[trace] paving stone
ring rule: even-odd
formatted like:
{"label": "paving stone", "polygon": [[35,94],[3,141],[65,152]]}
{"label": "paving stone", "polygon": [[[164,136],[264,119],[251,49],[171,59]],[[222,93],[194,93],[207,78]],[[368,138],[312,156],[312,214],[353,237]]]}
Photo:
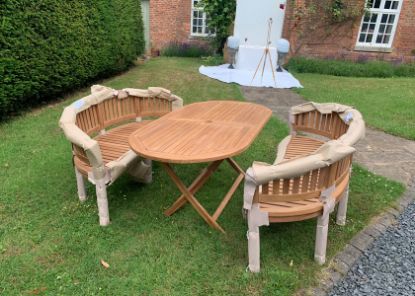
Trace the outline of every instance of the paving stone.
{"label": "paving stone", "polygon": [[367,234],[368,234],[374,238],[376,238],[381,235],[382,232],[377,229],[374,225],[370,225],[366,227],[363,231]]}
{"label": "paving stone", "polygon": [[374,226],[373,227],[378,230],[381,234],[385,232],[387,228],[387,227],[382,224],[376,223],[372,225]]}
{"label": "paving stone", "polygon": [[398,210],[394,208],[388,208],[386,211],[391,214],[394,218],[397,218],[400,214],[401,211]]}
{"label": "paving stone", "polygon": [[337,256],[336,257],[333,261],[334,269],[338,272],[344,275],[346,275],[350,268],[346,263],[342,261],[342,259]]}
{"label": "paving stone", "polygon": [[361,251],[363,251],[367,249],[371,244],[373,242],[374,238],[368,234],[364,232],[361,232],[355,236],[350,242],[351,246],[352,245]]}
{"label": "paving stone", "polygon": [[347,265],[347,266],[352,267],[355,262],[361,254],[362,254],[360,250],[359,250],[355,247],[349,244],[347,244],[345,248],[343,250],[338,256],[339,259]]}

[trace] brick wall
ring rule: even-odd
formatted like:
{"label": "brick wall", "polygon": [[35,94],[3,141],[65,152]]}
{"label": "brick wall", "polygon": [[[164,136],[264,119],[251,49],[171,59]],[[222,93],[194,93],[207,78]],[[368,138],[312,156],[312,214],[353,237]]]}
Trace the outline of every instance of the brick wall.
{"label": "brick wall", "polygon": [[[414,0],[404,0],[398,25],[393,44],[393,48],[392,52],[377,52],[359,51],[355,50],[356,42],[361,22],[361,17],[341,23],[328,23],[319,18],[320,12],[314,14],[313,19],[305,19],[306,17],[302,12],[306,6],[310,4],[313,0],[292,0],[287,2],[287,7],[283,33],[283,37],[289,39],[291,43],[291,54],[295,55],[318,58],[343,59],[362,61],[369,60],[384,60],[396,62],[406,62],[415,61],[415,57],[412,52],[415,48],[415,8]],[[355,5],[363,8],[364,0],[349,0]]]}
{"label": "brick wall", "polygon": [[199,43],[204,42],[203,38],[191,37],[191,0],[150,0],[150,35],[152,52],[156,54],[161,49],[169,43],[174,41],[181,42]]}

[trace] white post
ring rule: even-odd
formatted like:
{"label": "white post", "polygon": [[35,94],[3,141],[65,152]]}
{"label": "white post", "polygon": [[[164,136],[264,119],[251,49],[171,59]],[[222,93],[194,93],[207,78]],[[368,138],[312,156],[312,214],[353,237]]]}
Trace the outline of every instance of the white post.
{"label": "white post", "polygon": [[327,239],[328,231],[329,215],[327,214],[328,215],[323,215],[318,217],[317,224],[316,236],[315,247],[315,253],[314,258],[317,263],[321,265],[325,264],[326,255]]}
{"label": "white post", "polygon": [[78,196],[80,201],[82,202],[86,201],[86,193],[84,180],[83,176],[75,166],[75,172],[77,184]]}
{"label": "white post", "polygon": [[100,179],[95,181],[96,183],[96,188],[97,202],[99,214],[99,222],[101,226],[106,226],[110,223],[109,216],[108,203],[107,196],[107,192],[106,188],[105,179]]}
{"label": "white post", "polygon": [[345,190],[344,194],[339,203],[338,209],[337,212],[336,223],[339,225],[344,226],[346,223],[346,219],[347,209],[349,194],[349,185],[348,185],[346,190]]}

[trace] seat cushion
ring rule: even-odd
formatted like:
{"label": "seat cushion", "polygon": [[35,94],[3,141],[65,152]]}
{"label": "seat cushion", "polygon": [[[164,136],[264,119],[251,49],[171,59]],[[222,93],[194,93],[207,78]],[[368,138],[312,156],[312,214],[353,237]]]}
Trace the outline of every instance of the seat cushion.
{"label": "seat cushion", "polygon": [[[122,125],[114,128],[106,132],[105,134],[96,136],[94,139],[98,142],[100,147],[103,160],[105,165],[110,162],[119,159],[129,151],[131,150],[128,141],[129,137],[133,132],[152,121],[142,121],[140,122],[135,122]],[[74,162],[79,171],[86,176],[91,170],[92,172],[92,167],[86,162],[76,156],[74,158]]]}

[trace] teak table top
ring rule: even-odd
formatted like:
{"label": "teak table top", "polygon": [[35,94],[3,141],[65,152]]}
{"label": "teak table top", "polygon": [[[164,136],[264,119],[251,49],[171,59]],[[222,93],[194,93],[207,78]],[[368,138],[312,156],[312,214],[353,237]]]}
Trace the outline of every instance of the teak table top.
{"label": "teak table top", "polygon": [[131,148],[139,155],[154,160],[170,163],[200,163],[229,158],[239,154],[247,149],[269,119],[272,113],[270,109],[256,104],[232,101],[208,101],[186,105],[181,109],[170,113],[148,124],[143,129],[139,129],[130,136],[129,141]]}

